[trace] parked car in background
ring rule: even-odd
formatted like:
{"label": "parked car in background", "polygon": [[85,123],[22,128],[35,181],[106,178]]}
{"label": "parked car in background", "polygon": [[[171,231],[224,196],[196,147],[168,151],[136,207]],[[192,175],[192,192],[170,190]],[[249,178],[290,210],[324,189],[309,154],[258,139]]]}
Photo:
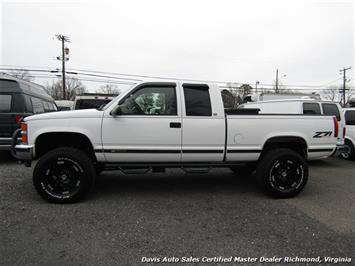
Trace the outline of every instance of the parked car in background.
{"label": "parked car in background", "polygon": [[0,74],[0,150],[11,150],[11,138],[14,131],[20,127],[20,122],[25,117],[36,114],[47,112],[57,111],[57,109],[53,98],[46,93],[43,87],[37,84],[20,79],[14,77],[6,74]]}
{"label": "parked car in background", "polygon": [[345,145],[347,149],[347,150],[340,155],[344,158],[351,160],[355,160],[355,108],[343,108],[346,124]]}
{"label": "parked car in background", "polygon": [[74,102],[74,108],[75,110],[82,109],[96,109],[108,103],[118,95],[116,94],[108,94],[88,93],[84,93],[84,94],[76,96]]}
{"label": "parked car in background", "polygon": [[316,115],[328,115],[335,116],[339,124],[339,132],[337,145],[339,147],[334,155],[334,156],[338,156],[348,148],[344,146],[345,130],[346,132],[345,123],[345,119],[340,104],[336,102],[326,101],[320,101],[313,99],[284,99],[280,100],[276,100],[253,102],[249,102],[241,105],[237,108],[255,108],[260,109],[260,114],[293,114]]}
{"label": "parked car in background", "polygon": [[74,101],[66,100],[56,100],[55,102],[57,106],[58,111],[66,111],[73,110],[74,108]]}

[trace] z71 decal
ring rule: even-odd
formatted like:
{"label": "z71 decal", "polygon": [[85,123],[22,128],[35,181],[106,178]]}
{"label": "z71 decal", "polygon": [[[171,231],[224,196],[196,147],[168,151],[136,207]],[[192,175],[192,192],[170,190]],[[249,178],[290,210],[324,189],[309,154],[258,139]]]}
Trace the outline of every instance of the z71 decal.
{"label": "z71 decal", "polygon": [[316,134],[312,137],[315,138],[330,137],[332,135],[332,131],[327,131],[323,132],[315,132]]}

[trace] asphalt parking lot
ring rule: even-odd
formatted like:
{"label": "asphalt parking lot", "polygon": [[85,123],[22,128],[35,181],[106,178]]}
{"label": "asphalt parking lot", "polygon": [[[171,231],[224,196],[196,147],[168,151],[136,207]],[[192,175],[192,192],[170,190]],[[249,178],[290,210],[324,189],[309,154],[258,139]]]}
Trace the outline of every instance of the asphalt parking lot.
{"label": "asphalt parking lot", "polygon": [[276,256],[321,257],[325,256],[340,257],[351,257],[354,263],[355,256],[355,162],[332,158],[322,161],[312,162],[310,168],[310,180],[304,191],[296,198],[284,200],[271,199],[259,191],[253,178],[237,177],[227,169],[215,169],[208,174],[200,175],[187,174],[177,170],[168,170],[166,174],[131,175],[126,176],[117,172],[105,172],[97,181],[96,188],[86,201],[77,204],[63,205],[50,204],[42,200],[33,189],[31,178],[33,169],[21,166],[2,153],[0,160],[0,215],[1,219],[0,234],[1,244],[0,251],[1,265],[139,265],[143,257],[165,257],[241,256],[245,257]]}

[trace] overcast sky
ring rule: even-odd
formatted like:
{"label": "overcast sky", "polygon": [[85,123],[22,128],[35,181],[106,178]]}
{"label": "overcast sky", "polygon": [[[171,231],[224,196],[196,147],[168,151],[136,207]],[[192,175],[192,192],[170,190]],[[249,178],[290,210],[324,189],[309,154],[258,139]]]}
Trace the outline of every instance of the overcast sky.
{"label": "overcast sky", "polygon": [[[353,1],[305,1],[297,0],[223,1],[190,0],[130,1],[107,2],[99,1],[32,2],[4,1],[1,6],[1,65],[61,68],[60,62],[54,59],[60,54],[60,42],[53,37],[57,32],[69,36],[72,42],[68,44],[70,51],[70,60],[67,64],[68,68],[183,78],[231,81],[255,84],[256,79],[265,84],[274,83],[276,68],[287,77],[280,78],[283,84],[323,85],[339,78],[339,69],[343,67],[354,66],[354,38]],[[339,80],[331,84],[341,84]]]}

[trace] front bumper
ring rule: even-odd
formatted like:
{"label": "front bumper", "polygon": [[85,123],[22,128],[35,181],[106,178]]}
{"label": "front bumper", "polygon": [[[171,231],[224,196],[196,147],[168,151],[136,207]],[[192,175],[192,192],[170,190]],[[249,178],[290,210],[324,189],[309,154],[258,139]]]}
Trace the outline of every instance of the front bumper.
{"label": "front bumper", "polygon": [[349,147],[345,145],[337,145],[335,150],[332,155],[334,157],[338,157],[340,154],[349,152]]}
{"label": "front bumper", "polygon": [[25,163],[25,166],[31,166],[31,162],[33,158],[33,147],[34,146],[21,143],[18,142],[18,136],[19,136],[21,132],[20,128],[13,133],[11,147],[11,153],[13,157],[21,162]]}
{"label": "front bumper", "polygon": [[29,145],[21,144],[17,144],[13,149],[13,156],[17,159],[21,161],[31,161],[33,158],[33,146]]}

